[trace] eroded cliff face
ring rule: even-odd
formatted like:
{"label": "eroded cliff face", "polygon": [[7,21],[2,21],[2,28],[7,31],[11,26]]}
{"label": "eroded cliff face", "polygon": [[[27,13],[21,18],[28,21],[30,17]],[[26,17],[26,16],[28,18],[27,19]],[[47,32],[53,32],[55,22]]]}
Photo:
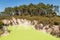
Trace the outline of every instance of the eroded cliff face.
{"label": "eroded cliff face", "polygon": [[[54,25],[48,24],[44,25],[43,23],[39,23],[39,25],[37,20],[35,20],[31,21],[26,19],[21,19],[17,18],[17,19],[13,17],[11,17],[13,18],[9,20],[7,19],[3,19],[2,22],[4,24],[3,28],[4,32],[3,35],[7,34],[8,32],[7,26],[11,26],[20,25],[24,25],[25,27],[24,28],[28,29],[30,25],[31,26],[34,30],[39,30],[53,35],[60,37],[60,26],[58,25]],[[32,27],[32,26],[33,26],[34,27]]]}

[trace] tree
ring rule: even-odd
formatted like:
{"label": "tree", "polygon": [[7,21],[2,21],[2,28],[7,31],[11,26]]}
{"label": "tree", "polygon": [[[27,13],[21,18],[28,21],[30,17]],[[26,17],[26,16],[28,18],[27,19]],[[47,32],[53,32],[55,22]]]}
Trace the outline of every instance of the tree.
{"label": "tree", "polygon": [[13,10],[15,14],[15,15],[19,15],[18,7],[16,5]]}
{"label": "tree", "polygon": [[40,4],[34,4],[30,3],[29,5],[21,5],[17,7],[16,5],[13,9],[12,7],[5,8],[5,13],[4,11],[5,14],[14,15],[29,15],[34,16],[38,15],[45,16],[53,16],[57,14],[55,13],[59,11],[58,8],[59,10],[59,6],[54,5],[50,4],[38,3]]}
{"label": "tree", "polygon": [[12,8],[10,7],[6,8],[5,7],[5,12],[6,14],[10,14],[11,11],[12,13]]}
{"label": "tree", "polygon": [[27,5],[21,5],[23,6],[19,6],[19,11],[21,11],[21,14],[26,14],[24,15],[28,14],[28,12]]}

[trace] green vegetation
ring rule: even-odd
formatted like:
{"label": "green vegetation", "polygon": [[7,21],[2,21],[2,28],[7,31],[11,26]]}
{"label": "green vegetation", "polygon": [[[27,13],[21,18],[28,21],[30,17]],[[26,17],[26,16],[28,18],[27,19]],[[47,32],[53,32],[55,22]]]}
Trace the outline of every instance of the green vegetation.
{"label": "green vegetation", "polygon": [[[33,28],[25,29],[24,26],[19,26],[21,27],[17,26],[12,27],[14,26],[11,27],[10,25],[9,30],[11,30],[10,34],[8,36],[4,36],[0,37],[0,40],[60,40],[60,39],[55,37],[51,35],[37,30],[38,31],[31,29]],[[30,27],[31,27],[31,26],[30,25]]]}
{"label": "green vegetation", "polygon": [[32,21],[33,20],[39,20],[37,21],[47,24],[45,23],[49,24],[47,23],[56,24],[60,24],[60,23],[59,19],[60,21],[60,17],[59,15],[58,17],[56,12],[60,11],[58,10],[59,8],[59,6],[51,4],[45,4],[43,3],[35,4],[29,3],[31,4],[27,5],[16,6],[12,8],[13,7],[9,7],[5,8],[5,11],[0,13],[3,15],[1,17],[0,15],[0,20],[3,19],[11,19],[13,15],[16,19],[17,18],[27,19]]}
{"label": "green vegetation", "polygon": [[[39,21],[39,24],[41,22],[45,24],[49,24],[48,23],[59,25],[60,23],[60,17],[54,16],[56,17],[49,17],[51,18],[47,17],[37,16],[29,16],[31,15],[23,16],[18,16],[16,15],[14,16],[13,17],[23,19],[31,20],[31,21],[35,20]],[[0,18],[1,20],[4,19],[11,19],[12,17],[13,16],[1,16]],[[1,24],[1,23],[0,22],[0,24]]]}
{"label": "green vegetation", "polygon": [[56,12],[60,11],[59,10],[59,6],[51,4],[45,4],[43,3],[35,4],[29,3],[31,4],[27,5],[16,6],[12,8],[13,7],[9,7],[5,8],[5,11],[0,13],[2,13],[2,16],[7,16],[20,15],[22,16],[25,15],[38,16],[45,16],[49,17],[56,16],[58,14]]}
{"label": "green vegetation", "polygon": [[12,8],[13,7],[9,7],[5,8],[5,11],[0,13],[2,13],[2,16],[0,16],[0,20],[3,19],[11,19],[13,15],[16,19],[17,18],[27,19],[32,21],[33,20],[38,20],[38,21],[46,24],[46,21],[48,25],[48,23],[55,24],[60,24],[60,20],[59,22],[60,18],[59,15],[58,17],[56,12],[60,11],[59,10],[59,6],[51,4],[46,4],[42,3],[36,4],[29,3],[31,4],[27,5],[16,6]]}

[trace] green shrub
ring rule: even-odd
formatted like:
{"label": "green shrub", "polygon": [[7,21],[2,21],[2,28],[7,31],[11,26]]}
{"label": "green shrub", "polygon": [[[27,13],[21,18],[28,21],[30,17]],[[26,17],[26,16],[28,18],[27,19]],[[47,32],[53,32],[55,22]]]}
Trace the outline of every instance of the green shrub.
{"label": "green shrub", "polygon": [[[35,20],[39,21],[40,24],[41,22],[45,24],[52,23],[50,24],[55,24],[56,21],[59,25],[60,23],[60,17],[54,16],[56,17],[52,17],[48,18],[50,17],[40,16],[36,16],[24,15],[20,16],[19,14],[19,16],[15,15],[13,16],[1,16],[0,19],[11,19],[13,17],[23,19],[31,20],[31,21]],[[1,23],[0,22],[0,24],[1,24]]]}

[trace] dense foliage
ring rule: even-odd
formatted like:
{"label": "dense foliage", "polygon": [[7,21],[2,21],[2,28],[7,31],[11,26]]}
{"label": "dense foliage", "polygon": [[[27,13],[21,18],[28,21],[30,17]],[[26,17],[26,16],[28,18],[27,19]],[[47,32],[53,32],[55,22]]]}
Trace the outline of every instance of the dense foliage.
{"label": "dense foliage", "polygon": [[6,16],[7,15],[11,16],[14,15],[22,15],[20,16],[25,15],[38,16],[38,15],[41,16],[45,16],[49,17],[52,16],[56,16],[57,13],[55,13],[59,11],[58,8],[59,10],[59,6],[54,5],[50,4],[38,3],[40,4],[35,4],[29,3],[31,4],[27,5],[16,6],[12,8],[13,7],[9,7],[5,8],[5,11],[0,13],[2,13],[2,14]]}
{"label": "dense foliage", "polygon": [[0,12],[2,13],[0,17],[0,21],[2,19],[11,19],[13,15],[16,19],[17,18],[27,19],[32,21],[33,20],[38,20],[40,24],[40,22],[41,22],[45,24],[51,23],[52,24],[56,24],[54,25],[60,24],[60,17],[56,15],[58,14],[56,12],[60,11],[59,10],[59,6],[50,4],[38,3],[40,4],[34,4],[30,3],[29,5],[24,5],[16,6],[12,8],[13,7],[9,7],[5,8],[5,11],[4,12]]}

